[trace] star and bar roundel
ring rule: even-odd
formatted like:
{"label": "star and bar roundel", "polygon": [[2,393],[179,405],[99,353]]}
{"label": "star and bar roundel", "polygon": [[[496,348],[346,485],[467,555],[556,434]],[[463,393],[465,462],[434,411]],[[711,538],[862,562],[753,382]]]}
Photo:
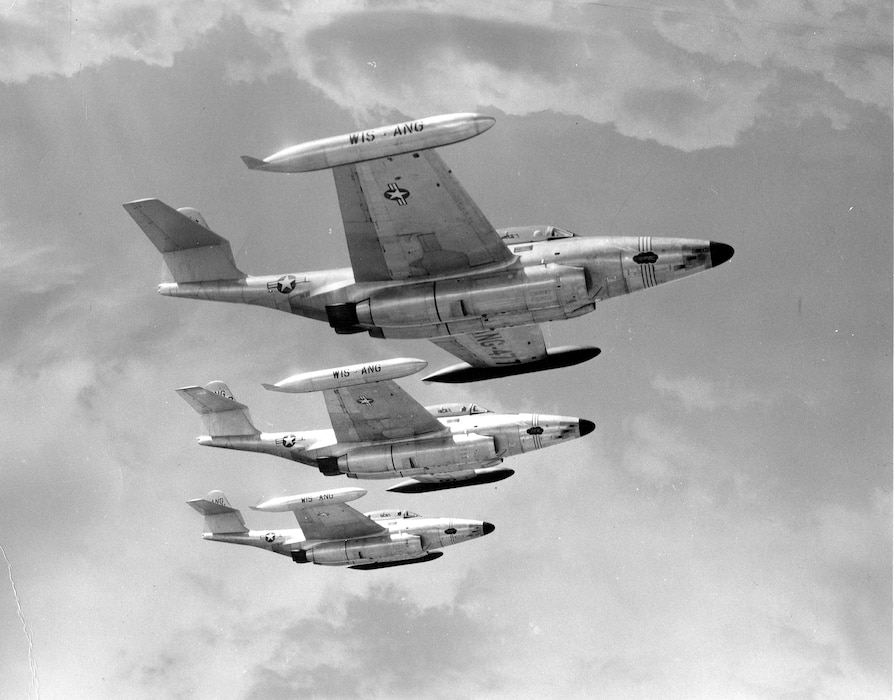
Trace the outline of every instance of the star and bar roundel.
{"label": "star and bar roundel", "polygon": [[397,202],[398,206],[405,206],[410,195],[409,191],[400,187],[394,182],[388,184],[388,189],[383,193],[385,197],[391,201]]}

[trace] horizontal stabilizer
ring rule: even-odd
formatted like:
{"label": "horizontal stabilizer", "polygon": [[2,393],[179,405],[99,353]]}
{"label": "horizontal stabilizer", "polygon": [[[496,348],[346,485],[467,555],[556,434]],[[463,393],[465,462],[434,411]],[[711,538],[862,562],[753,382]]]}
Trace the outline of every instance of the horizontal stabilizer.
{"label": "horizontal stabilizer", "polygon": [[188,386],[176,390],[179,395],[200,415],[210,436],[234,436],[257,435],[261,432],[253,425],[247,406],[235,400],[224,383],[219,381],[210,382],[205,388],[197,386]]}
{"label": "horizontal stabilizer", "polygon": [[123,204],[125,209],[161,253],[174,280],[179,283],[241,279],[246,275],[236,267],[230,244],[226,239],[214,233],[199,222],[200,217],[193,209],[185,209],[183,213],[156,199],[143,199]]}
{"label": "horizontal stabilizer", "polygon": [[218,534],[229,533],[243,533],[248,531],[241,514],[239,510],[231,507],[225,495],[220,490],[213,490],[203,499],[194,499],[186,502],[205,517],[205,528],[207,532]]}
{"label": "horizontal stabilizer", "polygon": [[546,357],[539,360],[517,364],[482,367],[472,366],[466,363],[459,363],[433,373],[423,378],[423,381],[441,383],[458,383],[473,382],[571,366],[584,362],[597,356],[602,352],[599,348],[587,346],[569,346],[549,349]]}
{"label": "horizontal stabilizer", "polygon": [[248,407],[232,398],[227,398],[206,388],[195,386],[189,386],[175,390],[199,413],[204,414],[215,412],[229,411],[248,408]]}
{"label": "horizontal stabilizer", "polygon": [[194,499],[187,502],[193,508],[203,515],[220,515],[240,512],[238,510],[210,499],[214,497],[214,494],[221,492],[212,492],[209,496],[204,499]]}

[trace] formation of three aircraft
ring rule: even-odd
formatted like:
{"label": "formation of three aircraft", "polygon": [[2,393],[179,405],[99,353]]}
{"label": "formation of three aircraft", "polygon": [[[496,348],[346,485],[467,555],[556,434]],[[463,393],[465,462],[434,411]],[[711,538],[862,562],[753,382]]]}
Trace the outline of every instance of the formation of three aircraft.
{"label": "formation of three aircraft", "polygon": [[[434,149],[476,136],[495,124],[491,117],[468,113],[438,116],[300,144],[261,160],[242,157],[252,170],[287,173],[332,169],[351,260],[351,268],[260,276],[247,275],[237,267],[228,241],[211,231],[197,210],[172,208],[154,198],[123,205],[163,256],[171,278],[158,286],[162,295],[261,305],[326,322],[339,334],[366,332],[376,338],[426,338],[463,361],[423,378],[435,382],[467,382],[573,365],[593,358],[601,351],[593,347],[546,348],[539,323],[589,314],[599,301],[645,289],[718,266],[734,255],[731,246],[707,240],[642,237],[583,237],[549,225],[495,230]],[[388,491],[415,493],[498,481],[515,473],[501,464],[504,458],[584,436],[595,428],[591,420],[535,414],[498,414],[471,403],[423,407],[393,381],[425,368],[424,360],[399,358],[303,373],[264,387],[281,393],[322,392],[333,429],[263,433],[254,426],[246,406],[236,401],[222,381],[177,390],[201,416],[208,434],[198,438],[199,444],[271,454],[316,467],[325,475],[365,479],[406,478]],[[360,513],[346,503],[367,493],[360,488],[340,488],[264,501],[254,510],[295,512],[298,529],[252,531],[219,490],[188,503],[205,516],[205,539],[262,547],[299,562],[367,569],[428,561],[441,555],[440,548],[492,532],[491,523],[451,518],[422,518],[407,510]]]}

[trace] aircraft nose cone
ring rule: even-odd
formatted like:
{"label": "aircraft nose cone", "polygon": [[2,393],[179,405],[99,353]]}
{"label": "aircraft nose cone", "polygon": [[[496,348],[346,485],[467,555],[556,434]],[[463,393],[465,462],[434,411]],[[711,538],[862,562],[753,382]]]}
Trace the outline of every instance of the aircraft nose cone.
{"label": "aircraft nose cone", "polygon": [[591,421],[584,419],[579,419],[579,430],[580,436],[585,436],[592,432],[595,428],[595,424]]}
{"label": "aircraft nose cone", "polygon": [[712,267],[716,267],[728,261],[734,255],[734,249],[729,245],[722,243],[712,241],[710,244],[710,254]]}
{"label": "aircraft nose cone", "polygon": [[494,524],[488,522],[484,522],[483,525],[483,535],[487,535],[491,533],[495,530],[495,525],[492,525]]}

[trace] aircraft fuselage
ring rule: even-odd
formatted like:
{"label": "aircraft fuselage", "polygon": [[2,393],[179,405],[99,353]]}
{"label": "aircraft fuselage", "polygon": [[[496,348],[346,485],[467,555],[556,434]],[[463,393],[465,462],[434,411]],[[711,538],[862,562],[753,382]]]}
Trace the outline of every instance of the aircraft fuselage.
{"label": "aircraft fuselage", "polygon": [[327,322],[339,333],[367,332],[375,338],[431,338],[577,317],[593,310],[597,302],[649,288],[706,270],[727,260],[733,254],[730,247],[704,240],[642,237],[572,237],[537,241],[513,240],[513,228],[502,232],[504,242],[516,257],[509,264],[485,267],[468,273],[382,282],[355,282],[351,268],[264,276],[250,276],[237,280],[185,283],[162,283],[158,288],[162,295],[260,305]]}
{"label": "aircraft fuselage", "polygon": [[440,553],[431,551],[489,534],[495,528],[489,523],[468,519],[420,517],[403,511],[395,511],[392,516],[379,517],[369,514],[380,525],[386,528],[385,532],[371,536],[329,541],[307,540],[300,528],[234,533],[204,533],[203,539],[257,547],[290,557],[297,563],[309,563],[332,566],[353,566],[363,568],[376,568],[381,565],[392,565],[425,561],[438,557]]}
{"label": "aircraft fuselage", "polygon": [[483,412],[477,414],[438,418],[450,432],[408,439],[368,442],[337,442],[333,430],[313,430],[300,432],[262,433],[258,436],[199,437],[198,442],[202,445],[265,453],[317,467],[327,476],[345,475],[351,478],[374,479],[387,479],[457,471],[499,464],[504,458],[544,448],[588,434],[594,427],[592,422],[572,417],[534,414],[502,414]]}

